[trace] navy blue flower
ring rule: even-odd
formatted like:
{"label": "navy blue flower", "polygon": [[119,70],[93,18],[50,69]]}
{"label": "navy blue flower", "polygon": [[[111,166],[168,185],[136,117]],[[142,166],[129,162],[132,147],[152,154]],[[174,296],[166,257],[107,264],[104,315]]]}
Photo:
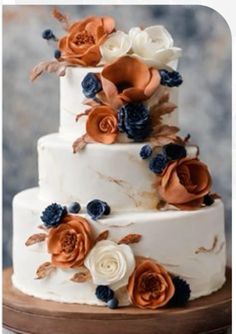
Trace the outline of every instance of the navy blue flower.
{"label": "navy blue flower", "polygon": [[146,159],[150,157],[152,154],[152,147],[149,145],[145,145],[141,148],[140,153],[140,155],[142,159]]}
{"label": "navy blue flower", "polygon": [[58,226],[60,223],[62,218],[66,215],[67,211],[66,208],[56,203],[52,203],[54,204],[49,205],[42,213],[41,217],[40,217],[46,227],[49,228]]}
{"label": "navy blue flower", "polygon": [[149,112],[147,108],[141,103],[129,103],[121,108],[118,113],[118,125],[119,131],[127,134],[128,138],[133,139],[138,142],[142,141],[147,138],[151,131],[151,124]]}
{"label": "navy blue flower", "polygon": [[172,306],[178,307],[179,306],[184,306],[187,302],[189,299],[191,294],[191,290],[189,284],[184,280],[178,277],[174,277],[172,280],[175,288],[175,292],[171,300],[170,301],[169,305]]}
{"label": "navy blue flower", "polygon": [[96,297],[100,300],[106,303],[110,300],[112,300],[114,296],[114,294],[113,290],[108,287],[109,286],[100,285],[98,286],[97,287],[95,293]]}
{"label": "navy blue flower", "polygon": [[165,155],[159,153],[157,156],[150,161],[149,167],[152,172],[159,174],[163,171],[166,166],[168,161]]}
{"label": "navy blue flower", "polygon": [[176,87],[182,84],[183,80],[182,77],[179,72],[175,71],[169,71],[164,69],[159,71],[161,78],[161,85],[167,86],[170,87]]}
{"label": "navy blue flower", "polygon": [[97,199],[95,199],[91,201],[87,204],[87,212],[91,217],[93,220],[97,220],[98,219],[103,215],[109,215],[110,213],[110,209],[109,205],[105,202]]}
{"label": "navy blue flower", "polygon": [[57,39],[54,34],[52,30],[51,29],[47,29],[43,31],[42,34],[42,38],[48,40],[52,40],[56,41]]}
{"label": "navy blue flower", "polygon": [[81,210],[81,207],[79,203],[78,202],[75,202],[71,203],[68,207],[68,212],[76,214],[80,212],[79,211]]}
{"label": "navy blue flower", "polygon": [[95,74],[90,72],[84,78],[81,84],[83,89],[83,94],[88,98],[94,98],[96,95],[102,88],[101,82]]}
{"label": "navy blue flower", "polygon": [[168,160],[177,160],[186,157],[187,153],[186,150],[184,146],[179,144],[170,143],[168,144],[163,146],[162,150],[164,154]]}

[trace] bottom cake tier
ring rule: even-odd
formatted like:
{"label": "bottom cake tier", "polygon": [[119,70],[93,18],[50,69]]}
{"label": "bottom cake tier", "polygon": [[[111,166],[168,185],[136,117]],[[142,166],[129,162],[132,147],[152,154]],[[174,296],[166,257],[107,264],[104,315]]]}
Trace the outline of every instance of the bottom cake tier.
{"label": "bottom cake tier", "polygon": [[[224,218],[224,209],[222,201],[217,199],[213,205],[196,211],[152,211],[133,213],[120,213],[116,212],[96,221],[91,220],[82,208],[80,215],[85,217],[90,223],[95,233],[99,233],[105,230],[109,230],[109,239],[117,241],[126,235],[135,233],[142,236],[140,242],[131,246],[135,255],[154,259],[167,269],[171,274],[179,276],[189,283],[191,290],[191,299],[207,295],[221,288],[225,281],[226,252],[225,247]],[[39,298],[61,302],[97,305],[105,305],[95,297],[96,286],[91,281],[80,283],[71,281],[71,277],[76,273],[77,269],[58,269],[45,278],[35,280],[37,268],[43,263],[50,260],[50,255],[47,251],[44,241],[28,247],[24,244],[31,235],[41,232],[38,227],[42,223],[40,219],[41,213],[47,205],[51,204],[38,199],[38,187],[24,191],[16,195],[13,202],[13,265],[14,273],[12,277],[13,285],[20,290],[25,293]],[[116,296],[119,296],[119,304],[123,306],[131,304],[125,288],[116,291]]]}

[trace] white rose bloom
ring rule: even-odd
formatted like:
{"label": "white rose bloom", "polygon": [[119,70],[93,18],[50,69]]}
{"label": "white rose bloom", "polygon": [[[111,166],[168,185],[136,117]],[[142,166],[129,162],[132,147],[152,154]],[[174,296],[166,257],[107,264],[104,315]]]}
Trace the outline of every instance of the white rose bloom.
{"label": "white rose bloom", "polygon": [[129,278],[134,270],[135,266],[135,260],[133,252],[130,246],[123,244],[118,245],[118,244],[112,241],[108,240],[104,240],[97,243],[92,249],[88,255],[85,260],[85,265],[89,270],[91,274],[92,278],[94,284],[99,285],[109,285],[114,291],[128,284]]}
{"label": "white rose bloom", "polygon": [[151,26],[143,30],[138,27],[131,28],[129,32],[129,36],[132,42],[132,47],[133,55],[143,61],[149,66],[153,66],[159,68],[165,68],[165,65],[173,66],[173,61],[177,60],[181,55],[182,50],[180,48],[174,47],[174,43],[172,38],[168,31],[162,26],[157,25],[155,26]]}
{"label": "white rose bloom", "polygon": [[125,33],[121,31],[117,31],[117,32],[112,33],[108,38],[100,47],[100,51],[102,55],[102,61],[106,63],[109,63],[118,58],[127,54],[131,48],[132,44],[128,34]]}

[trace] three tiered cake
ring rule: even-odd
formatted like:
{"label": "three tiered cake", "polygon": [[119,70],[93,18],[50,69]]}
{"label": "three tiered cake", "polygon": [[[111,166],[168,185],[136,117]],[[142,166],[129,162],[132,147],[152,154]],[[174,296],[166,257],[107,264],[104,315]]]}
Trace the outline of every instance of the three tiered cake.
{"label": "three tiered cake", "polygon": [[226,266],[223,204],[218,195],[212,192],[212,182],[208,167],[199,159],[199,148],[190,144],[190,135],[183,138],[179,135],[177,108],[178,98],[178,87],[182,82],[182,77],[177,71],[177,63],[182,50],[174,46],[172,38],[165,28],[157,25],[142,29],[136,26],[126,33],[117,29],[113,18],[92,16],[73,23],[56,9],[53,14],[62,24],[66,31],[65,37],[58,39],[50,29],[43,31],[43,37],[56,45],[55,60],[41,63],[32,70],[31,79],[35,79],[44,72],[56,72],[60,77],[60,132],[40,138],[38,142],[39,187],[23,191],[15,196],[13,204],[13,261],[14,273],[12,277],[14,286],[25,293],[39,298],[61,302],[108,306],[114,308],[131,304],[137,307],[154,309],[171,305],[184,306],[188,300],[207,295],[221,288],[225,281],[225,264]]}

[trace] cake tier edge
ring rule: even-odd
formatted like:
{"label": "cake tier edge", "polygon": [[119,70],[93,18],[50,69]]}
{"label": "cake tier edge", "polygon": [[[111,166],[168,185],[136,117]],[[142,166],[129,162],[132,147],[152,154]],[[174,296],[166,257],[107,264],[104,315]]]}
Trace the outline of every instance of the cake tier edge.
{"label": "cake tier edge", "polygon": [[[156,174],[151,171],[148,166],[149,162],[140,158],[139,153],[144,143],[132,143],[107,145],[103,144],[90,144],[85,147],[83,151],[73,154],[72,147],[72,141],[57,133],[54,133],[40,138],[38,142],[39,181],[40,191],[39,195],[42,200],[55,201],[68,203],[76,201],[85,205],[94,198],[97,198],[107,202],[111,207],[113,211],[144,211],[156,208],[159,201],[157,191],[153,185],[156,181]],[[196,154],[196,146],[188,147],[188,155],[192,155]]]}
{"label": "cake tier edge", "polygon": [[[203,208],[197,211],[168,211],[162,212],[152,211],[133,213],[114,213],[104,219],[94,222],[82,211],[81,215],[86,217],[96,233],[109,229],[109,239],[117,241],[122,237],[131,233],[138,233],[142,235],[141,241],[137,244],[132,245],[134,254],[151,258],[156,260],[161,264],[171,273],[179,276],[187,281],[191,288],[191,299],[207,295],[221,288],[225,281],[225,268],[226,264],[223,203],[219,199],[210,207]],[[16,195],[13,202],[13,285],[23,292],[38,298],[63,302],[96,305],[105,305],[95,297],[95,285],[90,282],[82,283],[74,283],[70,279],[76,271],[75,269],[58,269],[48,277],[40,280],[35,280],[35,274],[38,267],[43,263],[50,260],[50,256],[47,252],[45,243],[41,243],[28,247],[24,245],[29,236],[39,232],[38,227],[41,223],[40,218],[41,211],[50,203],[39,199],[39,188],[32,188],[24,191]],[[121,306],[129,305],[129,300],[125,289],[116,292]]]}

